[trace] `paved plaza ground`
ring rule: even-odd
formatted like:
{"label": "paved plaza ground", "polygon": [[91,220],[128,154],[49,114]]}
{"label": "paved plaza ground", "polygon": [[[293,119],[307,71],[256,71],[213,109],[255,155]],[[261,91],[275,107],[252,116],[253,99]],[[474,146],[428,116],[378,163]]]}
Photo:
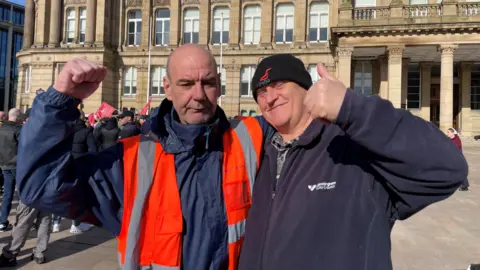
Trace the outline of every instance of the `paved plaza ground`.
{"label": "paved plaza ground", "polygon": [[[445,201],[429,207],[420,213],[403,222],[397,222],[394,228],[392,236],[392,256],[395,270],[451,270],[466,269],[469,263],[480,263],[480,144],[467,143],[464,151],[470,166],[471,192],[458,192]],[[35,238],[30,238],[18,261],[18,267],[13,269],[38,270],[74,270],[87,269],[104,270],[117,269],[116,241],[109,233],[97,228],[81,235],[72,236],[68,231],[71,223],[65,220],[62,233],[52,234],[49,249],[46,255],[49,262],[41,266],[29,261],[29,256],[35,243]],[[9,239],[10,232],[0,233],[0,245],[4,245]],[[11,221],[13,221],[14,210],[13,209]],[[33,231],[30,236],[34,237]]]}

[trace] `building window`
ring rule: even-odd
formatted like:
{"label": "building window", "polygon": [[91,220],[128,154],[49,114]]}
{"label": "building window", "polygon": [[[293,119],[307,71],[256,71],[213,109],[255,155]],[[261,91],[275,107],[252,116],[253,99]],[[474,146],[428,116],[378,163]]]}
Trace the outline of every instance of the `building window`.
{"label": "building window", "polygon": [[84,43],[85,41],[86,21],[86,8],[80,8],[79,11],[79,41],[80,43]]}
{"label": "building window", "polygon": [[250,110],[249,112],[249,116],[253,117],[257,115],[256,111],[254,110]]}
{"label": "building window", "polygon": [[278,4],[276,10],[276,22],[275,41],[278,43],[289,43],[293,41],[294,14],[294,8],[293,4]]}
{"label": "building window", "polygon": [[30,65],[25,68],[25,72],[24,79],[25,77],[24,89],[24,93],[30,93],[31,83],[32,75],[31,77],[32,69]]}
{"label": "building window", "polygon": [[407,109],[419,109],[420,107],[421,80],[420,69],[418,65],[409,65],[408,68],[407,81],[408,79],[407,88]]}
{"label": "building window", "polygon": [[58,74],[62,71],[65,64],[63,63],[58,63],[57,66],[57,74]]}
{"label": "building window", "polygon": [[68,8],[66,14],[67,12],[66,27],[66,43],[72,43],[74,42],[75,34],[75,25],[76,21],[75,16],[75,9],[71,8]]}
{"label": "building window", "polygon": [[317,69],[317,64],[312,64],[308,66],[308,71],[312,79],[312,83],[314,83],[320,79],[321,78],[318,74]]}
{"label": "building window", "polygon": [[309,40],[313,42],[322,42],[328,40],[328,34],[329,12],[329,3],[320,3],[316,2],[311,4],[310,11],[310,21]]}
{"label": "building window", "polygon": [[256,67],[253,65],[249,65],[247,66],[242,66],[241,71],[241,82],[240,93],[242,97],[253,97],[252,92],[251,81],[253,76],[255,72]]}
{"label": "building window", "polygon": [[241,110],[241,116],[248,116],[248,114],[247,110]]}
{"label": "building window", "polygon": [[170,23],[170,13],[169,9],[158,9],[156,12],[155,36],[155,44],[158,46],[163,46],[168,45],[169,41]]}
{"label": "building window", "polygon": [[244,12],[244,26],[243,24],[244,30],[244,44],[257,44],[260,42],[261,24],[261,9],[260,5],[252,5],[245,7]]}
{"label": "building window", "polygon": [[227,44],[229,39],[229,9],[226,7],[219,7],[214,9],[213,24],[213,36],[212,43],[215,44]]}
{"label": "building window", "polygon": [[0,5],[0,21],[10,21],[10,10],[11,10],[9,6],[4,5]]}
{"label": "building window", "polygon": [[368,96],[372,94],[372,67],[370,62],[368,62],[358,61],[355,67],[354,82],[354,89],[355,91],[363,94]]}
{"label": "building window", "polygon": [[184,30],[183,43],[191,43],[196,44],[198,43],[199,35],[199,9],[197,8],[187,8],[184,12]]}
{"label": "building window", "polygon": [[154,67],[151,73],[152,84],[151,88],[151,92],[150,92],[152,96],[164,95],[166,93],[165,92],[163,84],[163,79],[166,75],[166,68],[164,67]]}
{"label": "building window", "polygon": [[141,40],[142,22],[142,15],[140,10],[134,10],[128,12],[128,46],[137,46],[139,45]]}
{"label": "building window", "polygon": [[419,5],[428,4],[428,0],[411,0],[409,1],[410,5]]}
{"label": "building window", "polygon": [[132,67],[130,67],[126,69],[124,76],[124,84],[123,95],[126,96],[136,95],[136,91],[137,83],[136,84],[137,76],[137,69]]}
{"label": "building window", "polygon": [[472,65],[471,80],[471,109],[474,110],[480,110],[480,65]]}
{"label": "building window", "polygon": [[220,73],[221,77],[221,95],[224,96],[226,95],[226,72],[225,68],[221,68],[223,69],[220,71],[220,67],[217,67],[217,72]]}

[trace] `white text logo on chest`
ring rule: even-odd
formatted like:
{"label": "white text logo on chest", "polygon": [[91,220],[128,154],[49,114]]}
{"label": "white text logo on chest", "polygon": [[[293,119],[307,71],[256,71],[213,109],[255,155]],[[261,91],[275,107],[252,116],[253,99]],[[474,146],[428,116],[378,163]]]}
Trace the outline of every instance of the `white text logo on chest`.
{"label": "white text logo on chest", "polygon": [[308,187],[310,191],[321,190],[327,190],[334,189],[336,185],[336,182],[323,182],[313,185],[308,185]]}

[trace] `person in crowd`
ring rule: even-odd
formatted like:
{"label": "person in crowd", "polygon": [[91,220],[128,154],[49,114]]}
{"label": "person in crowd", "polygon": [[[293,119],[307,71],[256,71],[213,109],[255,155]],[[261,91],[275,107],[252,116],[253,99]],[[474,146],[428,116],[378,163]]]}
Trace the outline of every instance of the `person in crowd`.
{"label": "person in crowd", "polygon": [[[220,81],[215,60],[209,51],[196,45],[186,44],[173,51],[167,62],[167,75],[164,80],[166,98],[149,120],[150,130],[149,135],[130,137],[99,153],[91,153],[74,160],[71,153],[73,130],[72,122],[78,117],[77,103],[94,93],[105,76],[106,69],[83,59],[77,59],[67,62],[54,84],[45,94],[37,96],[33,103],[31,119],[25,126],[21,136],[19,153],[22,163],[18,170],[18,184],[20,197],[26,204],[73,219],[78,219],[107,229],[117,236],[120,261],[125,269],[137,269],[145,267],[193,270],[204,269],[236,269],[243,236],[243,231],[250,206],[254,178],[261,158],[262,146],[273,130],[263,118],[259,117],[228,122],[222,109],[216,105],[221,92]],[[39,161],[49,159],[48,163]]]}
{"label": "person in crowd", "polygon": [[119,133],[119,140],[139,135],[140,134],[140,130],[134,120],[135,116],[133,112],[131,111],[124,111],[118,116],[120,127],[121,125],[121,129]]}
{"label": "person in crowd", "polygon": [[312,86],[312,80],[302,61],[289,54],[279,54],[265,58],[259,63],[252,79],[252,88],[255,98],[264,117],[277,131],[270,144],[265,146],[265,155],[258,173],[239,264],[239,270],[272,269],[354,269],[385,270],[392,269],[390,233],[396,220],[404,220],[429,205],[449,197],[467,176],[468,170],[467,163],[461,153],[438,128],[402,109],[395,109],[391,102],[376,96],[366,96],[346,88],[344,84],[329,74],[321,63],[317,68],[320,79]]}
{"label": "person in crowd", "polygon": [[4,111],[0,111],[0,124],[7,120],[7,117]]}
{"label": "person in crowd", "polygon": [[20,110],[13,108],[8,113],[8,120],[4,121],[0,128],[0,167],[2,171],[4,182],[4,192],[0,209],[0,233],[9,230],[13,227],[9,222],[8,217],[10,213],[12,205],[15,189],[16,176],[17,154],[18,145],[21,127],[22,127],[21,123]]}
{"label": "person in crowd", "polygon": [[[3,195],[3,191],[4,181],[3,173],[0,167],[0,195]],[[0,127],[3,123],[3,122],[7,120],[7,119],[6,115],[4,111],[0,111]]]}
{"label": "person in crowd", "polygon": [[[33,226],[35,226],[37,233],[37,240],[36,245],[32,252],[30,259],[34,261],[38,264],[42,264],[46,262],[45,253],[49,242],[52,214],[28,206],[20,200],[16,210],[16,220],[11,235],[11,239],[8,244],[3,247],[0,257],[0,267],[14,267],[17,263],[16,259],[26,242],[28,236]],[[12,109],[10,112],[14,115],[19,114],[19,111],[11,111],[17,109]],[[29,111],[27,111],[25,121],[28,121],[29,116]]]}
{"label": "person in crowd", "polygon": [[94,133],[95,141],[97,142],[99,150],[104,150],[115,145],[118,139],[120,132],[116,118],[113,117],[109,118],[105,118],[100,120],[100,125],[94,129]]}
{"label": "person in crowd", "polygon": [[[452,128],[449,128],[447,131],[447,135],[456,146],[462,151],[462,143],[460,138],[456,129]],[[468,176],[462,183],[462,184],[459,189],[461,191],[468,191],[470,184],[469,186]]]}
{"label": "person in crowd", "polygon": [[[97,147],[96,142],[94,138],[92,129],[86,126],[86,122],[82,118],[75,120],[74,127],[74,134],[72,150],[72,155],[74,159],[78,158],[84,155],[89,152],[97,152]],[[91,228],[91,224],[83,223],[77,220],[73,220],[70,230],[70,233],[74,234],[78,234],[87,231]],[[61,217],[54,214],[53,221],[53,227],[52,232],[55,233],[60,231]]]}

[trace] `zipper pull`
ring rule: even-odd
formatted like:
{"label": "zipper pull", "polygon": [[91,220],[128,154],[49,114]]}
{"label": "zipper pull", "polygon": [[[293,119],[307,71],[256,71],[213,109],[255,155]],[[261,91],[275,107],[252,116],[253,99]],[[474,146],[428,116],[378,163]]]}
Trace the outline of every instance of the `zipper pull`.
{"label": "zipper pull", "polygon": [[276,193],[274,192],[273,191],[271,198],[272,196],[272,201],[275,197]]}

